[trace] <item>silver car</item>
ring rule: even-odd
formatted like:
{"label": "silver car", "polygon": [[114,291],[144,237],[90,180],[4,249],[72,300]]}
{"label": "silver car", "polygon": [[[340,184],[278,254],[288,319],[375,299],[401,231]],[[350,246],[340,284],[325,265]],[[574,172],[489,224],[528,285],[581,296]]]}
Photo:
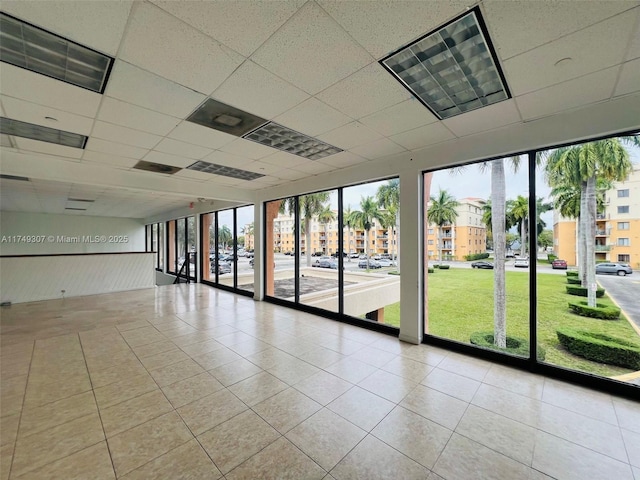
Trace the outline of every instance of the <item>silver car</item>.
{"label": "silver car", "polygon": [[629,265],[620,263],[600,263],[596,265],[595,272],[597,274],[616,274],[620,276],[623,276],[634,273],[632,269]]}

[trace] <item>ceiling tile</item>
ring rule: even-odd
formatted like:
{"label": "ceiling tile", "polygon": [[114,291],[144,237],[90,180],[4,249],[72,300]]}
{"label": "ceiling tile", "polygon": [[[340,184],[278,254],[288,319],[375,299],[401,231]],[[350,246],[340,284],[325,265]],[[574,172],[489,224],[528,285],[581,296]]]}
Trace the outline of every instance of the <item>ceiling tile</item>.
{"label": "ceiling tile", "polygon": [[226,166],[243,169],[250,165],[255,160],[245,157],[238,156],[233,154],[221,151],[215,151],[207,156],[203,158],[203,160],[211,163]]}
{"label": "ceiling tile", "polygon": [[335,109],[313,97],[312,97],[275,118],[275,122],[311,136],[315,136],[327,132],[352,121],[352,118]]}
{"label": "ceiling tile", "polygon": [[516,98],[516,102],[524,120],[529,120],[546,116],[606,99],[610,97],[614,87],[619,67],[613,67],[608,69],[540,90]]}
{"label": "ceiling tile", "polygon": [[219,148],[237,139],[237,137],[209,128],[189,122],[183,121],[167,136],[192,144],[214,149]]}
{"label": "ceiling tile", "polygon": [[404,101],[411,97],[410,93],[404,89],[379,63],[375,62],[337,83],[315,96],[320,100],[337,109],[353,118],[357,119]]}
{"label": "ceiling tile", "polygon": [[128,169],[134,166],[139,161],[136,159],[121,157],[116,155],[93,151],[85,150],[82,157],[83,161],[116,167]]}
{"label": "ceiling tile", "polygon": [[257,160],[273,153],[275,149],[252,141],[240,138],[237,139],[226,145],[220,148],[221,151],[247,158]]}
{"label": "ceiling tile", "polygon": [[294,167],[297,165],[308,162],[309,160],[305,158],[282,151],[276,151],[276,153],[262,158],[261,161],[269,164],[279,166],[280,168],[285,167]]}
{"label": "ceiling tile", "polygon": [[212,152],[214,150],[175,140],[168,138],[164,138],[159,144],[154,147],[154,150],[161,152],[190,158],[199,160]]}
{"label": "ceiling tile", "polygon": [[264,118],[271,119],[310,97],[301,90],[271,73],[263,68],[250,61],[247,61],[239,68],[211,95],[215,99]]}
{"label": "ceiling tile", "polygon": [[194,163],[194,159],[188,158],[183,156],[173,155],[155,151],[150,151],[144,156],[143,160],[160,164],[173,166],[183,168],[185,168]]}
{"label": "ceiling tile", "polygon": [[283,169],[273,174],[275,177],[287,180],[296,180],[304,178],[310,175],[304,172],[288,169]]}
{"label": "ceiling tile", "polygon": [[[636,58],[640,58],[640,12],[639,10],[637,14],[637,19],[635,32],[632,37],[627,48],[627,52],[625,60],[631,60]],[[640,6],[636,9],[640,10]]]}
{"label": "ceiling tile", "polygon": [[192,181],[196,181],[203,182],[211,180],[211,174],[206,173],[202,172],[185,169],[183,169],[173,175],[174,177],[187,179]]}
{"label": "ceiling tile", "polygon": [[[520,55],[504,62],[504,69],[511,92],[515,97],[621,63],[635,24],[636,15],[627,15],[623,14]],[[564,58],[571,58],[572,60],[560,63],[554,67],[555,63]]]}
{"label": "ceiling tile", "polygon": [[622,67],[620,75],[615,92],[615,96],[623,95],[635,92],[640,90],[640,58],[626,63]]}
{"label": "ceiling tile", "polygon": [[416,129],[395,135],[390,137],[391,140],[410,150],[415,150],[434,144],[449,140],[455,138],[453,134],[440,122],[435,123],[420,127]]}
{"label": "ceiling tile", "polygon": [[18,149],[25,152],[33,152],[53,155],[70,159],[80,159],[84,150],[78,148],[74,148],[66,146],[24,138],[13,136],[14,140]]}
{"label": "ceiling tile", "polygon": [[417,38],[435,29],[457,15],[471,3],[458,0],[436,1],[400,1],[378,0],[374,2],[362,2],[354,1],[350,2],[331,0],[319,0],[320,5],[351,35],[376,58],[379,59]]}
{"label": "ceiling tile", "polygon": [[266,175],[270,175],[277,171],[282,167],[259,161],[256,161],[243,168],[244,169],[261,174]]}
{"label": "ceiling tile", "polygon": [[243,55],[248,56],[275,32],[306,0],[300,0],[283,2],[263,1],[254,0],[250,1],[186,2],[151,0],[156,5],[208,35],[225,44]]}
{"label": "ceiling tile", "polygon": [[325,173],[336,169],[336,167],[331,166],[325,163],[315,162],[307,162],[309,163],[302,164],[295,167],[295,170],[312,175],[316,175],[321,173]]}
{"label": "ceiling tile", "polygon": [[322,9],[314,2],[308,2],[255,52],[252,58],[255,62],[310,94],[315,94],[372,62],[371,56],[359,45]]}
{"label": "ceiling tile", "polygon": [[384,157],[406,151],[406,149],[386,138],[381,139],[352,149],[349,151],[370,160]]}
{"label": "ceiling tile", "polygon": [[122,59],[177,83],[203,93],[210,94],[241,64],[245,58],[152,4],[137,1],[132,10],[127,31],[119,55]]}
{"label": "ceiling tile", "polygon": [[[613,2],[607,1],[602,2],[590,1],[573,2],[569,1],[539,1],[521,0],[517,1],[491,0],[484,0],[482,4],[491,37],[500,57],[504,60],[587,27],[626,10],[637,5],[637,2],[617,0]],[[532,23],[530,28],[523,28],[523,18]]]}
{"label": "ceiling tile", "polygon": [[127,63],[118,60],[115,64],[105,94],[112,97],[159,112],[183,119],[205,100],[206,96],[189,89]]}
{"label": "ceiling tile", "polygon": [[147,153],[148,149],[141,148],[96,138],[90,137],[86,146],[86,150],[93,151],[125,157],[138,159],[142,159]]}
{"label": "ceiling tile", "polygon": [[319,136],[318,138],[330,144],[343,149],[349,149],[382,138],[380,134],[363,125],[359,122],[352,122],[344,126],[338,128]]}
{"label": "ceiling tile", "polygon": [[[344,168],[368,162],[368,160],[357,154],[350,152],[342,152],[322,159],[321,158],[320,162],[335,168]],[[383,139],[390,143],[387,139]]]}
{"label": "ceiling tile", "polygon": [[2,94],[7,96],[14,97],[45,106],[88,117],[95,117],[102,96],[94,92],[8,64],[2,63],[0,70],[0,85],[2,85]]}
{"label": "ceiling tile", "polygon": [[132,4],[132,0],[110,1],[102,1],[70,0],[59,2],[43,1],[3,0],[2,9],[6,12],[59,35],[112,56],[116,54],[124,31]]}
{"label": "ceiling tile", "polygon": [[142,148],[151,149],[161,141],[163,137],[144,132],[101,121],[96,121],[92,132],[91,137],[102,139]]}
{"label": "ceiling tile", "polygon": [[494,104],[443,120],[443,124],[459,137],[489,130],[521,121],[520,115],[518,111],[514,100],[511,99]]}
{"label": "ceiling tile", "polygon": [[416,128],[427,124],[434,123],[439,120],[423,104],[413,98],[407,100],[365,117],[361,118],[360,122],[386,136],[392,135]]}
{"label": "ceiling tile", "polygon": [[[51,108],[11,97],[1,95],[0,97],[6,117],[13,119],[57,129],[64,131],[76,133],[88,136],[91,131],[93,123],[93,119],[88,117],[82,116],[56,109]],[[44,117],[52,117],[58,121],[53,121]]]}
{"label": "ceiling tile", "polygon": [[163,114],[109,97],[104,97],[97,116],[98,119],[114,124],[120,125],[154,134],[163,136],[169,133],[180,121],[180,119]]}

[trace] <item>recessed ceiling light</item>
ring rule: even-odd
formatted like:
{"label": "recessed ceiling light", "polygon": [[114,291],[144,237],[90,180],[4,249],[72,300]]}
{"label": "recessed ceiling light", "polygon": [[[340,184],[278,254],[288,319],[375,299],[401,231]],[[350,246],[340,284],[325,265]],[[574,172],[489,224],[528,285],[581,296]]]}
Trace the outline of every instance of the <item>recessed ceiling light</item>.
{"label": "recessed ceiling light", "polygon": [[94,203],[95,201],[96,200],[89,199],[71,198],[66,199],[71,202],[79,202]]}
{"label": "recessed ceiling light", "polygon": [[312,160],[317,160],[343,151],[343,150],[316,139],[277,124],[272,121],[245,135],[243,138],[293,154]]}
{"label": "recessed ceiling light", "polygon": [[6,14],[0,12],[0,61],[66,82],[98,93],[103,93],[113,62],[113,58],[66,39],[55,34],[29,24]]}
{"label": "recessed ceiling light", "polygon": [[186,169],[207,173],[225,176],[238,179],[247,180],[252,180],[266,176],[262,174],[221,165],[211,163],[203,161],[198,161],[188,167]]}
{"label": "recessed ceiling light", "polygon": [[84,149],[87,140],[86,136],[74,133],[11,119],[4,117],[0,117],[0,133],[20,137],[77,148]]}
{"label": "recessed ceiling light", "polygon": [[5,174],[0,174],[0,178],[3,179],[7,180],[26,181],[30,181],[29,178],[21,176],[17,176]]}
{"label": "recessed ceiling light", "polygon": [[84,208],[69,207],[65,207],[65,210],[80,211],[85,211],[88,209]]}
{"label": "recessed ceiling light", "polygon": [[205,102],[196,109],[186,120],[195,123],[239,137],[261,125],[267,122],[267,120],[210,98],[208,98]]}
{"label": "recessed ceiling light", "polygon": [[380,63],[402,83],[406,88],[438,117],[444,119],[489,105],[511,97],[480,14],[480,9],[476,7],[468,13],[381,60]]}
{"label": "recessed ceiling light", "polygon": [[178,167],[168,165],[151,162],[140,160],[132,168],[156,173],[169,174],[171,175],[183,169]]}

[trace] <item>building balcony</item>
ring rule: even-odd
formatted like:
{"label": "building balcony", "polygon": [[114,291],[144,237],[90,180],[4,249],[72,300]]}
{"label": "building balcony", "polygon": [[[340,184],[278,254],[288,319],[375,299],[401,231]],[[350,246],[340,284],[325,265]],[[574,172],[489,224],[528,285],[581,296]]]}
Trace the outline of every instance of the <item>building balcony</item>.
{"label": "building balcony", "polygon": [[604,213],[597,213],[596,216],[596,220],[605,220],[607,219],[607,215]]}
{"label": "building balcony", "polygon": [[611,246],[607,245],[595,245],[595,251],[598,252],[606,252],[611,250]]}

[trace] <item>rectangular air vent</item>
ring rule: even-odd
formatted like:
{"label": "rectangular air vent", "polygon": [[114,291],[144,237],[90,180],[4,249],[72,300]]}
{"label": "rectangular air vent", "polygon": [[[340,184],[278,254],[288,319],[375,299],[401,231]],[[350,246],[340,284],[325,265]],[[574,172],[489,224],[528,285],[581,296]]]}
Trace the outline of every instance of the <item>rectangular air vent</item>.
{"label": "rectangular air vent", "polygon": [[253,180],[264,176],[265,175],[253,172],[215,164],[203,161],[198,161],[188,167],[186,169],[197,171],[230,177],[233,178],[245,180]]}
{"label": "rectangular air vent", "polygon": [[273,122],[269,122],[268,124],[264,125],[244,136],[243,138],[305,158],[312,160],[317,160],[343,151],[343,150],[316,139],[282,126]]}
{"label": "rectangular air vent", "polygon": [[132,168],[152,172],[172,175],[176,173],[183,168],[168,165],[155,163],[141,160]]}
{"label": "rectangular air vent", "polygon": [[192,113],[186,120],[207,127],[240,137],[250,131],[267,122],[267,120],[210,98],[208,98],[205,102]]}
{"label": "rectangular air vent", "polygon": [[11,119],[4,117],[0,117],[0,133],[40,141],[76,148],[84,149],[87,141],[87,137],[83,135],[34,124]]}
{"label": "rectangular air vent", "polygon": [[396,79],[439,118],[444,119],[499,102],[510,97],[506,82],[480,14],[480,10],[476,7],[464,15],[383,59],[380,62]]}
{"label": "rectangular air vent", "polygon": [[4,13],[0,13],[0,61],[99,93],[103,94],[113,62],[113,58],[71,41],[40,28],[36,27]]}
{"label": "rectangular air vent", "polygon": [[65,210],[78,211],[85,211],[88,209],[84,208],[68,207],[65,207]]}
{"label": "rectangular air vent", "polygon": [[0,178],[3,179],[7,180],[26,181],[30,181],[30,179],[26,177],[10,175],[6,174],[0,174]]}

